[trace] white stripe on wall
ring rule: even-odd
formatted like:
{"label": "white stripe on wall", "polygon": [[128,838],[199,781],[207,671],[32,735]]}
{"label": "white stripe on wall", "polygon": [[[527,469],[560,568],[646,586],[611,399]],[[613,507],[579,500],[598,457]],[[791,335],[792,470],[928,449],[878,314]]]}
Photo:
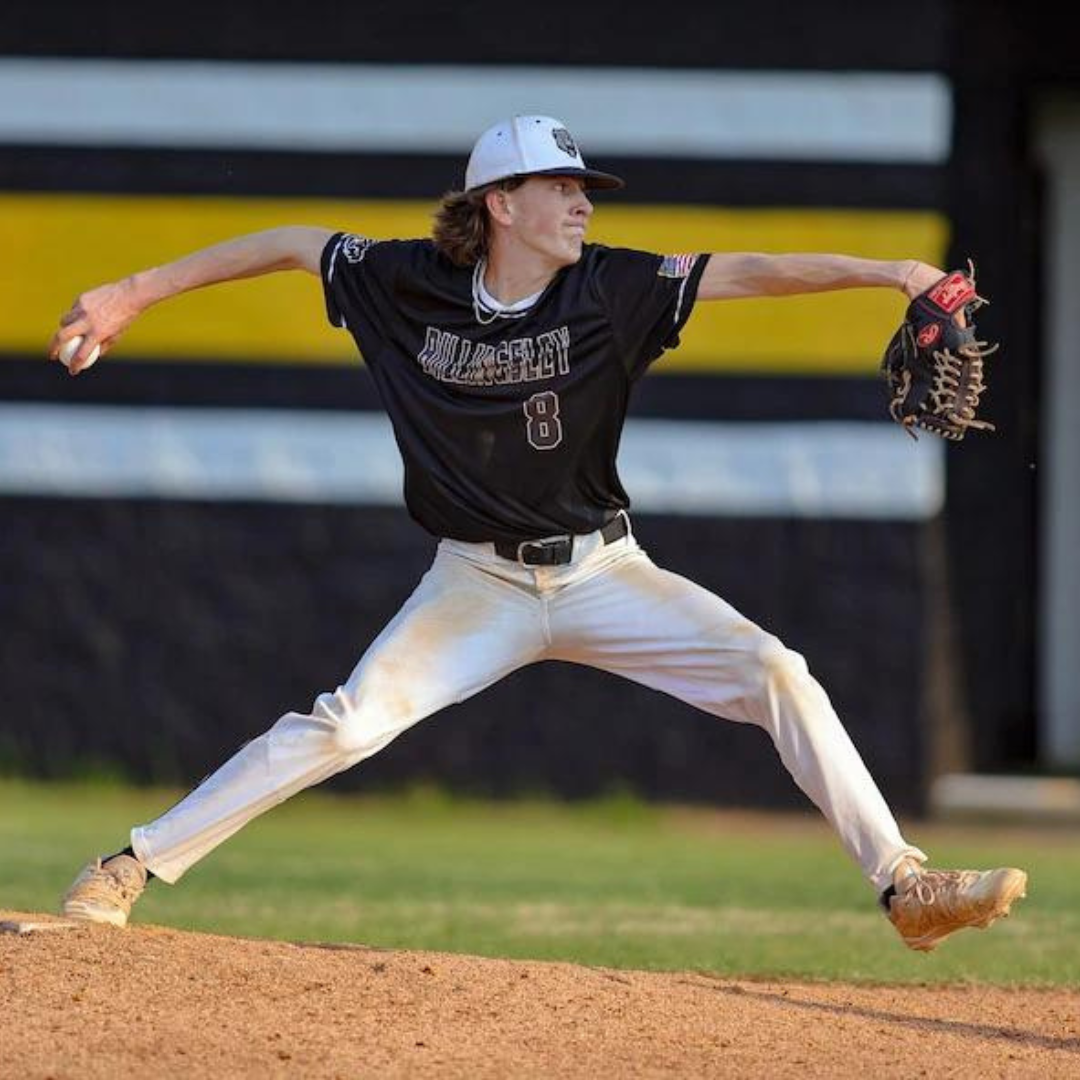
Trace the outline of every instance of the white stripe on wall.
{"label": "white stripe on wall", "polygon": [[948,158],[951,142],[952,104],[949,80],[935,73],[738,72],[655,69],[361,65],[0,58],[0,142],[38,144],[250,148],[317,151],[446,152],[465,156],[478,134],[505,114],[542,112],[565,120],[588,154],[939,163]]}
{"label": "white stripe on wall", "polygon": [[[121,497],[401,505],[403,472],[388,420],[379,413],[110,407],[0,404],[0,493],[87,497]],[[944,495],[944,452],[942,443],[927,436],[916,444],[889,422],[765,423],[721,423],[638,419],[627,422],[618,466],[636,511],[696,515],[790,516],[820,518],[923,520],[940,511]]]}

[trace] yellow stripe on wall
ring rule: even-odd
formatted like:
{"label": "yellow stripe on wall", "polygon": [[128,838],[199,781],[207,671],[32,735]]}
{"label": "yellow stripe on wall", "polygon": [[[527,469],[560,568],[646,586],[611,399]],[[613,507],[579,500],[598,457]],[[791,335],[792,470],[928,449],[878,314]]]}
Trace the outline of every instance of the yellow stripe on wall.
{"label": "yellow stripe on wall", "polygon": [[[0,353],[42,353],[61,315],[80,291],[233,236],[285,224],[309,224],[359,232],[381,238],[428,235],[433,204],[418,202],[192,197],[20,194],[0,194]],[[699,303],[679,347],[664,359],[658,370],[797,371],[815,374],[871,374],[905,306],[898,291],[876,289],[797,297]],[[829,251],[882,259],[916,258],[940,265],[948,242],[945,216],[929,211],[734,209],[603,204],[598,207],[589,238],[605,243],[667,253],[698,251]],[[303,273],[283,273],[217,286],[178,297],[148,311],[113,349],[114,356],[269,362],[294,361],[339,365],[356,361],[351,338],[326,323],[319,281]]]}

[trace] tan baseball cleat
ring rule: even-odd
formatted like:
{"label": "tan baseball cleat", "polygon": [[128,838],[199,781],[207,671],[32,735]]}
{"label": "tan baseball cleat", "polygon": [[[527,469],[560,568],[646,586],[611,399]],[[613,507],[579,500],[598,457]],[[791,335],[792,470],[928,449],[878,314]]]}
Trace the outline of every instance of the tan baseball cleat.
{"label": "tan baseball cleat", "polygon": [[888,916],[907,946],[913,950],[931,951],[948,935],[965,928],[987,929],[997,918],[1008,916],[1013,902],[1026,896],[1027,874],[1016,868],[1001,868],[988,871],[916,869],[905,868],[897,874],[895,892],[888,901]]}
{"label": "tan baseball cleat", "polygon": [[120,927],[125,927],[132,907],[144,890],[147,879],[147,871],[138,860],[126,855],[118,855],[103,862],[99,857],[86,865],[63,897],[60,913],[69,918],[98,923],[107,923]]}

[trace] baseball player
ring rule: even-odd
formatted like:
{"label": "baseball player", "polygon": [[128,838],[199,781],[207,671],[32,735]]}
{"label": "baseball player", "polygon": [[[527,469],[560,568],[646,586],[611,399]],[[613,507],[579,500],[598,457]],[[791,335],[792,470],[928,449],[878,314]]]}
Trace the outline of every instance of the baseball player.
{"label": "baseball player", "polygon": [[318,228],[284,227],[228,241],[84,293],[64,316],[48,350],[53,358],[76,335],[84,339],[69,367],[78,374],[97,345],[106,351],[145,308],[193,288],[294,268],[321,276],[329,320],[352,335],[374,379],[405,463],[405,500],[411,516],[439,541],[433,564],[342,685],[316,697],[309,713],[287,712],[159,819],[132,829],[129,848],[89,862],[62,899],[65,916],[122,926],[150,877],[171,883],[256,815],[376,753],[417,722],[490,686],[522,665],[552,659],[590,665],[669,693],[709,714],[765,728],[794,780],[830,822],[908,946],[926,951],[957,929],[989,925],[1025,893],[1026,875],[1021,870],[961,871],[925,869],[926,855],[906,840],[835,712],[801,657],[709,591],[654,564],[636,542],[615,458],[630,394],[650,365],[673,346],[697,302],[880,285],[914,297],[942,277],[942,271],[917,261],[886,262],[829,254],[656,254],[585,243],[593,189],[622,187],[621,179],[588,167],[565,124],[545,116],[517,116],[484,131],[471,151],[463,190],[444,196],[430,239],[381,240]]}

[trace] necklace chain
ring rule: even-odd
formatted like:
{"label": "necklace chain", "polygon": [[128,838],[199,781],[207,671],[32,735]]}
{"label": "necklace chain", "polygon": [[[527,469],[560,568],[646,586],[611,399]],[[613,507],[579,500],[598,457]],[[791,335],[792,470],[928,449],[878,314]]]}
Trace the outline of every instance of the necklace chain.
{"label": "necklace chain", "polygon": [[498,318],[515,319],[522,318],[532,309],[532,304],[522,310],[500,310],[485,304],[481,297],[482,283],[487,264],[486,259],[481,259],[474,268],[472,280],[472,297],[474,313],[477,322],[481,325],[489,325]]}

